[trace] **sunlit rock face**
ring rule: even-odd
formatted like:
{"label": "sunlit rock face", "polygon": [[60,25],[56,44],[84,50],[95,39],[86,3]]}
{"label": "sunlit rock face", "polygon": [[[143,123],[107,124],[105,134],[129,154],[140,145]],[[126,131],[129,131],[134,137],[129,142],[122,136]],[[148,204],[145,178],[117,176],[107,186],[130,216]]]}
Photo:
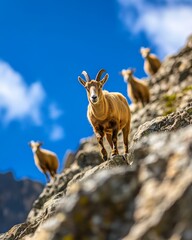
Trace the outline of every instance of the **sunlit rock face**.
{"label": "sunlit rock face", "polygon": [[[179,239],[188,240],[192,239],[192,156],[192,50],[191,37],[181,51],[172,56],[168,56],[163,62],[158,72],[153,76],[147,79],[151,94],[151,102],[143,108],[131,105],[132,116],[129,159],[123,158],[123,143],[121,134],[119,134],[118,145],[120,155],[113,156],[103,163],[95,136],[80,141],[80,145],[76,152],[67,154],[65,168],[51,182],[47,184],[40,195],[35,201],[25,222],[14,226],[7,232],[1,235],[0,239],[39,240],[62,240],[66,239],[113,240],[121,239],[134,240],[172,240]],[[110,157],[110,148],[105,141],[106,148]]]}

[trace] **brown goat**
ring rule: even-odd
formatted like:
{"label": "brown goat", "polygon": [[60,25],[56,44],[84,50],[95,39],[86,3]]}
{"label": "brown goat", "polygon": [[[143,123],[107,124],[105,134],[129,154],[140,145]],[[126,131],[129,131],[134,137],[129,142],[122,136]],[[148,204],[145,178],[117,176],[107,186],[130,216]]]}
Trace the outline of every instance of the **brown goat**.
{"label": "brown goat", "polygon": [[127,85],[127,91],[128,95],[133,103],[137,104],[137,103],[141,102],[143,107],[145,106],[145,104],[149,103],[150,99],[150,95],[148,86],[147,85],[144,81],[140,80],[133,76],[133,74],[135,70],[133,69],[129,69],[125,70],[125,69],[121,71],[121,75],[124,77],[124,81],[130,84]]}
{"label": "brown goat", "polygon": [[150,48],[143,48],[143,46],[140,50],[140,52],[143,58],[145,59],[144,64],[144,70],[147,75],[153,75],[157,72],[161,65],[161,61],[159,60],[155,54],[151,54],[150,52]]}
{"label": "brown goat", "polygon": [[101,154],[104,161],[108,160],[107,159],[107,152],[105,148],[104,149],[103,139],[105,135],[108,141],[108,142],[112,149],[112,156],[119,154],[117,146],[117,136],[119,131],[122,130],[123,134],[124,147],[125,151],[125,157],[127,160],[128,148],[128,137],[130,129],[130,124],[131,116],[129,107],[128,103],[126,99],[122,94],[115,92],[110,92],[102,90],[103,86],[108,79],[109,75],[107,73],[100,81],[101,75],[106,71],[102,68],[97,74],[96,78],[92,81],[86,71],[82,72],[86,80],[85,82],[79,75],[78,79],[80,83],[84,86],[86,90],[89,103],[88,107],[87,114],[88,119],[92,126],[97,139],[101,149]]}
{"label": "brown goat", "polygon": [[45,149],[39,148],[43,145],[42,144],[41,142],[36,142],[33,141],[29,142],[29,145],[33,151],[35,164],[39,170],[45,174],[47,181],[49,181],[49,177],[48,172],[52,178],[54,177],[57,171],[58,167],[58,159],[55,153]]}

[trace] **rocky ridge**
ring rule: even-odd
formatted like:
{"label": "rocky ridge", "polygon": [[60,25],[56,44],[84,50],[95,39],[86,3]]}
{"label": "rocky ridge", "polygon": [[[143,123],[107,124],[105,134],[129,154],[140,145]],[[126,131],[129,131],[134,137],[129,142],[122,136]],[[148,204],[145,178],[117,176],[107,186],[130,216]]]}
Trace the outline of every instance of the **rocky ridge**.
{"label": "rocky ridge", "polygon": [[39,195],[42,192],[43,188],[43,184],[36,182],[31,181],[33,180],[25,179],[17,181],[15,180],[13,174],[10,172],[6,172],[8,173],[0,174],[0,220],[1,218],[0,225],[0,232],[4,232],[6,231],[15,224],[23,221],[26,219],[27,215],[31,208],[34,201]]}
{"label": "rocky ridge", "polygon": [[[107,161],[103,162],[99,153],[97,143],[94,137],[84,139],[76,153],[71,153],[66,160],[66,168],[52,181],[46,185],[39,197],[35,202],[25,222],[13,227],[7,232],[0,235],[0,239],[18,240],[39,240],[98,239],[103,240],[107,239],[152,240],[175,240],[179,239],[192,240],[192,209],[191,205],[192,193],[192,125],[192,38],[189,38],[183,49],[173,56],[168,57],[163,63],[157,74],[147,80],[151,90],[151,103],[140,109],[132,106],[132,124],[130,142],[130,160],[126,163],[121,155],[111,158]],[[121,136],[119,134],[119,148],[121,153],[123,148]]]}

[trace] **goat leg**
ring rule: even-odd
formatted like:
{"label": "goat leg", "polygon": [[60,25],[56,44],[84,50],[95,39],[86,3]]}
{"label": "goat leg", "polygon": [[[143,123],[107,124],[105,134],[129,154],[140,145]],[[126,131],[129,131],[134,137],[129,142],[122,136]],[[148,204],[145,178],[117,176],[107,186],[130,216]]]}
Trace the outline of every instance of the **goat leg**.
{"label": "goat leg", "polygon": [[47,182],[49,182],[50,178],[49,180],[49,176],[47,172],[45,170],[44,173],[46,177]]}
{"label": "goat leg", "polygon": [[111,134],[106,134],[106,137],[109,144],[111,148],[112,149],[113,149],[113,145],[112,138]]}
{"label": "goat leg", "polygon": [[117,142],[117,138],[118,130],[116,129],[113,130],[112,139],[113,145],[112,156],[118,155],[119,153],[118,154]]}
{"label": "goat leg", "polygon": [[107,152],[105,148],[104,147],[103,141],[104,133],[102,131],[94,133],[96,134],[96,137],[100,147],[100,151],[103,159],[105,162],[107,159]]}
{"label": "goat leg", "polygon": [[124,149],[126,155],[129,151],[128,146],[128,137],[130,129],[130,120],[122,130],[123,134]]}

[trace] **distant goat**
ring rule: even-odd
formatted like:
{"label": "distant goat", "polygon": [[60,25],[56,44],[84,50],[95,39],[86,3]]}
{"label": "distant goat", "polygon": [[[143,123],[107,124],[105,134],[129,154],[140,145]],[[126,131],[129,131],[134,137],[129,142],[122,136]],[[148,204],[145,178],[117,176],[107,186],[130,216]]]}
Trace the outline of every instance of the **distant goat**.
{"label": "distant goat", "polygon": [[157,72],[161,65],[161,61],[159,60],[155,54],[151,54],[150,51],[151,51],[150,48],[143,48],[143,46],[140,50],[140,52],[143,58],[145,59],[144,64],[144,69],[146,73],[146,74],[150,75],[154,75]]}
{"label": "distant goat", "polygon": [[124,78],[124,81],[127,83],[129,83],[127,89],[128,96],[129,96],[132,102],[136,104],[140,102],[141,102],[143,107],[144,107],[144,105],[150,101],[150,96],[149,89],[147,85],[144,81],[140,80],[133,76],[133,73],[136,71],[133,69],[126,69],[128,70],[123,69],[121,72],[121,74]]}
{"label": "distant goat", "polygon": [[124,147],[125,151],[125,158],[127,158],[128,150],[128,137],[130,129],[130,122],[131,118],[130,111],[126,98],[122,94],[115,92],[110,92],[102,90],[103,86],[108,79],[109,75],[107,74],[101,79],[101,75],[106,71],[102,68],[97,74],[96,78],[93,80],[90,79],[90,77],[86,71],[82,72],[86,80],[85,82],[79,75],[78,79],[80,83],[84,86],[86,90],[89,103],[88,107],[87,114],[88,119],[92,126],[97,139],[101,149],[101,154],[104,161],[108,160],[107,159],[107,152],[103,144],[103,138],[105,135],[112,149],[112,156],[119,154],[117,146],[117,136],[119,131],[122,130],[123,134]]}
{"label": "distant goat", "polygon": [[39,148],[43,145],[42,144],[41,142],[37,142],[31,141],[30,143],[29,141],[29,146],[30,146],[34,155],[34,160],[36,165],[39,170],[45,174],[47,181],[49,181],[49,177],[48,172],[52,178],[54,177],[57,171],[58,167],[58,159],[55,153],[45,149]]}

